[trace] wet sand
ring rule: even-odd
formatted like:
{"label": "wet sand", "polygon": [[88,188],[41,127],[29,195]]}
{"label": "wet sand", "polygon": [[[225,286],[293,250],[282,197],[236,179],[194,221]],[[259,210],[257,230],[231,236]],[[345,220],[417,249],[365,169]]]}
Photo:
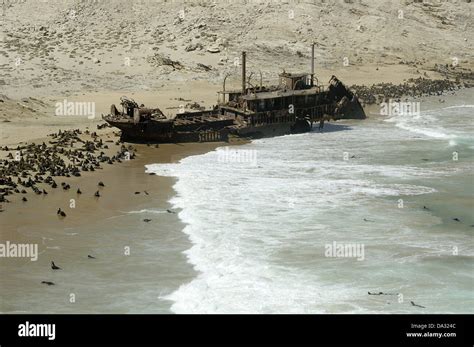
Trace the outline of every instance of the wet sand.
{"label": "wet sand", "polygon": [[[158,106],[166,115],[174,115],[181,104],[195,101],[208,108],[216,102],[216,91],[222,88],[224,75],[230,71],[226,89],[240,88],[240,69],[234,65],[242,50],[248,51],[248,71],[256,72],[262,67],[264,85],[275,81],[282,69],[309,71],[309,42],[316,42],[316,73],[320,83],[326,83],[333,73],[348,85],[385,82],[400,83],[411,77],[441,78],[440,73],[432,71],[434,64],[451,64],[451,52],[455,52],[461,67],[472,67],[471,44],[463,34],[471,18],[465,14],[468,4],[443,4],[442,10],[454,13],[458,21],[449,25],[437,25],[430,13],[442,18],[437,6],[409,6],[411,16],[405,17],[403,25],[395,14],[401,6],[388,2],[370,9],[366,5],[346,4],[336,9],[348,19],[343,23],[333,23],[334,4],[298,4],[297,16],[308,15],[318,18],[313,29],[307,31],[304,20],[288,18],[287,13],[295,7],[291,2],[277,9],[260,4],[235,3],[231,11],[226,3],[186,7],[186,20],[174,21],[182,3],[155,6],[120,0],[104,4],[81,5],[27,0],[11,4],[6,10],[5,35],[0,35],[2,77],[0,83],[0,145],[10,145],[39,138],[63,128],[95,131],[101,113],[108,113],[111,103],[118,105],[120,96],[127,95],[148,106]],[[48,189],[49,196],[28,194],[28,202],[23,203],[14,195],[11,204],[3,204],[0,214],[0,241],[38,243],[41,254],[36,263],[26,259],[1,259],[0,273],[1,281],[0,312],[71,313],[169,312],[169,303],[161,298],[195,275],[182,252],[190,247],[176,214],[166,212],[169,198],[174,195],[172,178],[146,175],[144,164],[175,161],[184,156],[206,152],[220,144],[191,144],[154,147],[138,146],[137,159],[111,166],[79,178],[57,179],[71,184],[69,192]],[[54,116],[55,103],[66,101],[94,102],[96,119],[88,121],[84,117]],[[182,64],[184,68],[176,69],[153,63],[158,53]],[[92,197],[100,180],[105,183],[99,199]],[[64,270],[53,272],[48,266],[53,259]],[[61,207],[68,216],[60,220],[55,212]],[[202,45],[199,49],[186,49],[189,42]],[[215,45],[221,50],[212,54],[206,49]],[[42,285],[43,280],[56,282],[54,286]],[[387,33],[395,34],[397,40],[387,40]],[[198,68],[197,63],[208,65],[211,69]],[[124,247],[130,247],[130,255],[124,256]],[[84,193],[79,197],[75,194],[78,186]],[[74,305],[70,300],[71,293],[77,295]],[[124,8],[130,21],[123,21]],[[75,199],[76,208],[70,208],[71,199]],[[73,19],[65,14],[73,10]],[[87,259],[88,254],[94,255],[97,259]],[[113,133],[110,128],[99,133]],[[143,296],[137,299],[137,288]],[[261,13],[255,22],[254,13]],[[439,37],[448,38],[440,44]]]}
{"label": "wet sand", "polygon": [[[9,313],[31,312],[35,313],[141,313],[168,312],[168,301],[158,298],[175,290],[178,286],[192,278],[195,274],[182,252],[190,247],[188,239],[181,231],[183,226],[176,214],[167,212],[170,207],[168,201],[174,194],[172,187],[174,179],[146,174],[144,164],[174,162],[186,156],[204,153],[217,147],[223,143],[201,144],[168,144],[159,146],[135,145],[138,158],[115,165],[105,166],[103,170],[85,174],[77,178],[56,178],[57,182],[67,181],[72,187],[67,193],[61,189],[51,190],[47,196],[28,193],[28,202],[17,201],[3,205],[4,212],[0,213],[0,242],[30,243],[38,244],[39,256],[37,262],[26,258],[3,258],[0,273],[2,280],[2,300],[0,304],[0,312]],[[49,267],[51,259],[63,269],[55,272]],[[136,298],[137,288],[150,294],[143,298]],[[66,218],[61,218],[55,213],[59,207],[67,213]],[[99,189],[102,197],[94,198],[94,192]],[[47,286],[40,281],[51,281],[56,285]],[[100,180],[106,185],[100,189],[97,185]],[[82,190],[82,195],[75,194],[78,187]],[[70,203],[75,203],[75,208],[70,208]],[[89,254],[97,259],[88,259]],[[73,293],[75,302],[70,301]],[[51,308],[45,312],[44,306]],[[146,223],[143,219],[151,219]]]}

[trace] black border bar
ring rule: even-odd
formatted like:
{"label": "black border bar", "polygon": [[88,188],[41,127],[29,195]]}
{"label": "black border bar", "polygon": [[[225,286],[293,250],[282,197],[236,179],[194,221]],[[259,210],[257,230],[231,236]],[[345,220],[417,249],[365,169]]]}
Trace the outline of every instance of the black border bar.
{"label": "black border bar", "polygon": [[[0,315],[0,343],[2,347],[11,345],[108,344],[126,344],[130,345],[149,344],[225,344],[229,343],[284,344],[305,344],[354,345],[358,344],[399,345],[473,346],[473,315],[135,315]],[[51,341],[46,337],[18,337],[19,325],[28,322],[38,324],[55,324],[55,339]],[[439,334],[456,334],[456,337],[438,337],[432,336],[408,337],[406,333]]]}

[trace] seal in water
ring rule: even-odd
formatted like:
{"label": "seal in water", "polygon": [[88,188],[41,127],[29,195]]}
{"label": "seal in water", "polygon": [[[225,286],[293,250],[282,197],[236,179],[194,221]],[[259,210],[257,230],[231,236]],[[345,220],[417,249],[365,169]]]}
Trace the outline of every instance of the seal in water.
{"label": "seal in water", "polygon": [[368,292],[368,295],[398,295],[398,293],[388,293],[380,292],[376,293]]}
{"label": "seal in water", "polygon": [[425,308],[427,307],[422,306],[417,304],[412,301],[410,301],[411,305],[416,307]]}

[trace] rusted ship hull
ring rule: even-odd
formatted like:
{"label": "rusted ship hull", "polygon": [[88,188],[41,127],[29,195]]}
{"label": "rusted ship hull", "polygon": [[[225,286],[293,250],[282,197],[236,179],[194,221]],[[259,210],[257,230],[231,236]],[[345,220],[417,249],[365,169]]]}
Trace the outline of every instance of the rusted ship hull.
{"label": "rusted ship hull", "polygon": [[227,127],[220,129],[210,129],[202,131],[169,131],[165,132],[161,129],[156,129],[152,126],[144,126],[144,124],[137,125],[132,123],[117,122],[110,120],[106,120],[109,124],[121,130],[121,139],[128,142],[147,143],[175,143],[198,142],[225,142],[229,140],[229,135],[252,139],[287,135],[308,132],[312,129],[310,122],[305,120],[294,123],[285,123],[269,124],[239,128]]}
{"label": "rusted ship hull", "polygon": [[[185,112],[168,118],[157,108],[147,108],[126,97],[121,97],[122,113],[112,104],[110,114],[103,118],[111,125],[122,130],[122,140],[134,142],[155,142],[162,143],[227,141],[230,135],[252,139],[308,132],[312,129],[313,124],[329,120],[348,119],[365,119],[365,113],[356,96],[336,77],[332,76],[327,86],[315,83],[313,63],[311,73],[280,73],[278,85],[264,86],[254,86],[246,75],[246,53],[242,52],[242,90],[226,90],[224,81],[223,89],[218,92],[218,104],[210,110]],[[312,63],[314,60],[314,44],[312,50]]]}
{"label": "rusted ship hull", "polygon": [[197,131],[176,131],[171,128],[167,129],[163,129],[160,124],[156,125],[152,123],[142,123],[136,124],[110,120],[106,118],[105,120],[111,125],[120,129],[121,131],[121,139],[128,142],[147,143],[175,143],[198,142],[213,142],[228,141],[229,132],[226,128],[214,129],[209,129]]}
{"label": "rusted ship hull", "polygon": [[[339,115],[324,114],[324,117],[320,116],[312,116],[308,118],[302,118],[287,122],[276,122],[265,124],[254,125],[250,123],[243,126],[232,121],[228,120],[220,122],[212,122],[215,124],[206,124],[183,126],[174,126],[173,122],[165,123],[161,122],[149,121],[135,123],[131,121],[115,120],[111,117],[104,118],[109,124],[121,130],[121,139],[128,142],[157,143],[213,142],[228,141],[230,134],[240,137],[252,139],[271,137],[310,132],[315,122],[319,122],[321,118],[337,120],[338,119],[365,119],[365,114],[362,107],[357,100],[345,104]],[[335,106],[325,107],[331,109],[331,114]]]}
{"label": "rusted ship hull", "polygon": [[251,139],[256,139],[269,137],[282,136],[286,135],[302,133],[306,132],[310,132],[312,128],[310,122],[306,120],[302,120],[292,123],[282,123],[266,124],[255,126],[250,126],[242,128],[235,129],[234,132],[237,136],[243,137]]}

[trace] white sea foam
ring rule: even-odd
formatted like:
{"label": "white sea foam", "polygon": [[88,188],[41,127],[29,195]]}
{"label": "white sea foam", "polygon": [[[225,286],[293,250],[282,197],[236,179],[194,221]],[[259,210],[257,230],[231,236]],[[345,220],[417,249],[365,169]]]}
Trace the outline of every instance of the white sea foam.
{"label": "white sea foam", "polygon": [[[432,240],[423,233],[423,228],[440,224],[440,219],[418,208],[397,208],[400,197],[408,202],[415,197],[436,193],[429,180],[449,176],[468,166],[450,167],[443,163],[427,165],[405,164],[411,157],[401,158],[403,148],[395,145],[407,139],[405,130],[380,123],[376,126],[362,126],[353,130],[337,131],[337,124],[328,132],[320,134],[314,133],[259,140],[241,147],[257,153],[255,166],[219,161],[216,152],[185,158],[180,163],[147,165],[147,172],[176,177],[175,189],[177,193],[170,201],[174,208],[182,210],[178,215],[186,225],[184,229],[193,246],[185,252],[189,261],[199,273],[197,277],[163,298],[172,301],[172,310],[177,313],[366,313],[380,310],[363,297],[375,282],[379,289],[397,290],[390,268],[394,263],[411,263],[418,259],[410,245],[423,244],[429,254],[438,254],[439,240]],[[325,258],[324,244],[334,242],[365,243],[366,260],[359,262],[348,259]],[[386,152],[395,152],[399,161],[388,162]],[[392,306],[396,312],[409,312],[409,307]],[[417,282],[417,274],[404,273],[404,277]],[[355,158],[344,161],[344,152],[355,153]]]}
{"label": "white sea foam", "polygon": [[125,213],[132,214],[150,214],[150,213],[154,214],[158,214],[167,213],[167,211],[165,210],[146,209],[145,209],[141,209],[143,210],[130,211]]}
{"label": "white sea foam", "polygon": [[396,126],[402,129],[430,137],[440,139],[451,139],[457,136],[447,133],[446,130],[438,126],[439,122],[435,116],[427,114],[423,112],[422,114],[417,116],[407,115],[396,115],[385,120],[389,122],[395,123]]}
{"label": "white sea foam", "polygon": [[393,123],[401,129],[426,136],[431,138],[447,140],[450,146],[454,146],[458,144],[458,139],[469,134],[469,130],[473,125],[472,120],[468,117],[462,117],[463,112],[467,109],[473,108],[474,105],[466,104],[461,105],[455,105],[442,108],[432,109],[423,111],[418,115],[412,115],[404,114],[398,115],[385,119],[385,121]]}
{"label": "white sea foam", "polygon": [[444,109],[449,109],[464,108],[474,108],[474,105],[467,104],[469,105],[457,105],[445,107]]}

